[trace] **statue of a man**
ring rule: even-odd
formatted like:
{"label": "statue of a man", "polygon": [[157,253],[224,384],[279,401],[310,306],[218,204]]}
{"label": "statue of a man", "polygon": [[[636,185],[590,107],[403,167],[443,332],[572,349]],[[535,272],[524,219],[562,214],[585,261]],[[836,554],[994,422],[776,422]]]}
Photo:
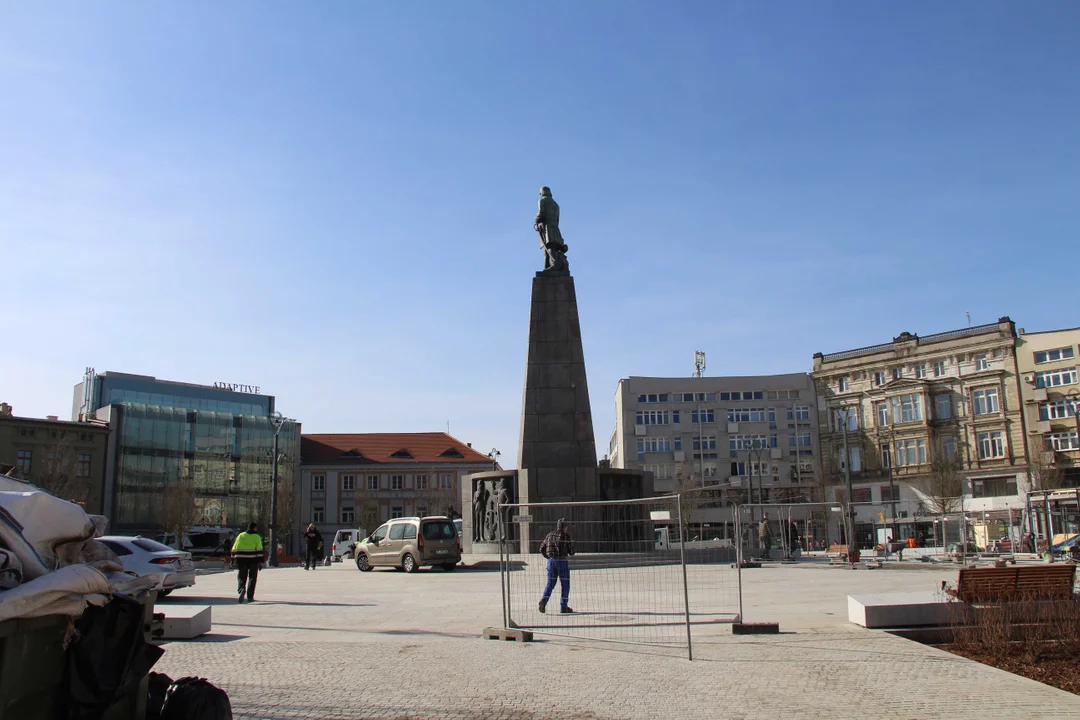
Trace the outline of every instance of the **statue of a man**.
{"label": "statue of a man", "polygon": [[568,264],[565,254],[569,249],[564,241],[559,228],[559,206],[552,196],[550,188],[545,186],[540,189],[540,198],[538,204],[538,212],[534,221],[534,227],[540,235],[540,243],[545,252],[545,271],[549,270],[559,272],[568,271]]}

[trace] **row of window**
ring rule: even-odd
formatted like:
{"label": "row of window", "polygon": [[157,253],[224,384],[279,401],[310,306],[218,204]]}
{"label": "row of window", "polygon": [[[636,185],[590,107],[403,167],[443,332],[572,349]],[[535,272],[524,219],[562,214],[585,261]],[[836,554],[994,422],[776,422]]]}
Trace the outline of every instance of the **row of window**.
{"label": "row of window", "polygon": [[[340,479],[342,491],[355,491],[357,487],[357,476],[352,474],[341,474]],[[405,474],[390,474],[389,479],[389,486],[391,490],[405,490]],[[365,475],[362,481],[364,490],[379,490],[379,475]],[[418,490],[429,489],[430,480],[428,474],[415,474],[413,487]],[[438,488],[444,490],[453,489],[453,474],[438,474]],[[325,475],[312,475],[312,491],[317,492],[325,491]]]}
{"label": "row of window", "polygon": [[[340,513],[340,523],[345,524],[355,524],[357,520],[354,507],[342,507]],[[321,524],[326,522],[324,507],[312,507],[312,523]],[[392,506],[390,509],[390,519],[400,518],[404,516],[404,506]],[[416,510],[416,516],[423,517],[428,515],[428,508],[419,505]]]}
{"label": "row of window", "polygon": [[[883,402],[877,403],[877,426],[882,427],[898,424],[922,421],[924,417],[921,394],[907,394],[893,397]],[[1000,413],[1001,407],[999,392],[997,388],[976,389],[972,394],[972,412],[976,416]],[[846,409],[837,414],[834,424],[835,430],[841,430],[846,421],[848,432],[858,430],[858,412],[854,409]],[[952,401],[949,395],[942,394],[934,397],[935,408],[934,418],[939,421],[952,418]],[[1052,412],[1048,408],[1039,412]]]}
{"label": "row of window", "polygon": [[229,400],[197,398],[160,393],[152,393],[121,389],[109,389],[103,405],[118,403],[136,403],[161,407],[168,407],[210,411],[244,415],[258,415],[263,416],[269,414],[269,399],[260,404],[234,402]]}
{"label": "row of window", "polygon": [[[897,467],[925,465],[928,461],[926,440],[922,438],[894,441],[892,447],[887,442],[880,447],[882,467],[888,469],[894,462]],[[989,431],[976,434],[976,445],[979,459],[985,460],[1005,458],[1005,440],[1004,433],[1000,431]],[[943,457],[952,461],[956,456],[956,442],[953,437],[945,436],[939,441]],[[861,471],[861,453],[859,447],[853,447],[849,449],[852,473]],[[844,458],[840,456],[840,469],[844,470]]]}
{"label": "row of window", "polygon": [[[729,423],[745,422],[776,422],[776,408],[763,408],[731,409],[727,410],[726,416]],[[681,424],[682,411],[656,410],[649,410],[635,412],[635,425],[656,425]],[[715,410],[711,408],[702,408],[700,412],[696,409],[690,411],[690,423],[715,423]],[[810,406],[797,406],[793,408],[787,408],[787,419],[809,422],[810,416]]]}
{"label": "row of window", "polygon": [[1057,387],[1065,385],[1077,384],[1077,367],[1037,372],[1035,376],[1037,388],[1048,388]]}
{"label": "row of window", "polygon": [[1072,359],[1074,358],[1074,350],[1072,346],[1042,351],[1034,352],[1034,360],[1036,364]]}
{"label": "row of window", "polygon": [[781,390],[779,391],[736,391],[693,393],[646,393],[638,394],[637,399],[638,403],[698,402],[735,401],[771,400],[784,399],[800,399],[800,390]]}
{"label": "row of window", "polygon": [[[31,427],[19,427],[19,435],[23,437],[36,437],[37,433],[37,428]],[[48,429],[49,436],[54,439],[62,439],[67,437],[67,430]],[[92,434],[87,432],[77,432],[78,441],[87,442],[92,439]]]}
{"label": "row of window", "polygon": [[[32,450],[17,450],[16,463],[16,468],[23,477],[30,476],[33,471],[33,465],[34,463]],[[75,462],[75,475],[79,478],[89,478],[91,475],[91,454],[77,454]],[[47,462],[52,462],[57,460],[55,453],[50,453],[47,457]]]}
{"label": "row of window", "polygon": [[[762,434],[738,434],[729,436],[729,452],[764,450],[779,447],[778,434],[772,433],[768,435]],[[646,453],[682,451],[682,438],[676,435],[674,438],[660,437],[637,437],[637,452],[638,460],[644,460]],[[691,439],[692,450],[697,452],[706,451],[706,457],[716,458],[717,436],[696,436]],[[806,450],[812,447],[811,432],[801,432],[788,435],[788,448],[799,448],[799,454],[806,454]]]}
{"label": "row of window", "polygon": [[1039,414],[1040,420],[1054,420],[1075,417],[1076,411],[1076,404],[1069,400],[1059,400],[1039,404]]}

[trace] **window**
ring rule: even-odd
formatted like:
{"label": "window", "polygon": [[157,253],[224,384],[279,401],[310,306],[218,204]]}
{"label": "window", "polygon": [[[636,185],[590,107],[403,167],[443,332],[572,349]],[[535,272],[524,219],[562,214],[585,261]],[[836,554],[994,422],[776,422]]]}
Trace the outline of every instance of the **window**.
{"label": "window", "polygon": [[312,523],[320,524],[325,522],[325,510],[321,507],[313,507],[312,512]]}
{"label": "window", "polygon": [[342,475],[342,491],[355,491],[355,475]]}
{"label": "window", "polygon": [[1043,388],[1047,388],[1073,384],[1077,384],[1077,368],[1071,368],[1048,371],[1044,371],[1036,373],[1036,387]]}
{"label": "window", "polygon": [[379,484],[379,479],[377,475],[367,475],[367,490],[378,490]]}
{"label": "window", "polygon": [[673,438],[673,449],[676,451],[682,451],[681,436],[677,436]]}
{"label": "window", "polygon": [[771,427],[775,427],[776,419],[776,409],[771,406],[768,410],[768,420]]}
{"label": "window", "polygon": [[840,377],[838,380],[838,392],[848,392],[848,377]]}
{"label": "window", "polygon": [[794,420],[802,422],[809,422],[810,406],[796,406],[793,408],[787,408],[787,419],[790,421]]}
{"label": "window", "polygon": [[670,439],[663,437],[639,437],[637,440],[637,451],[639,460],[643,460],[645,453],[668,452],[672,451]]}
{"label": "window", "polygon": [[353,507],[342,507],[341,514],[341,523],[348,524],[354,523],[355,519],[355,513]]}
{"label": "window", "polygon": [[880,497],[882,502],[891,502],[900,500],[899,486],[893,486],[885,485],[879,487]]}
{"label": "window", "polygon": [[[404,527],[403,538],[404,540],[415,539],[417,536],[417,526],[410,524],[406,524]],[[426,516],[426,508],[424,508],[424,512],[417,512],[418,516],[422,517]]]}
{"label": "window", "polygon": [[851,472],[857,472],[861,471],[861,451],[859,447],[850,447],[849,452],[851,463]]}
{"label": "window", "polygon": [[880,451],[882,467],[884,469],[889,469],[891,466],[891,454],[889,445],[885,443],[880,446]]}
{"label": "window", "polygon": [[975,498],[1008,496],[1017,494],[1016,485],[1016,480],[1014,476],[1001,477],[978,479],[972,479],[971,484],[972,496]]}
{"label": "window", "polygon": [[424,490],[428,488],[428,475],[424,474],[416,474],[415,477],[415,488],[418,490]]}
{"label": "window", "polygon": [[671,419],[673,424],[680,424],[680,410],[675,410],[671,412]]}
{"label": "window", "polygon": [[768,447],[768,441],[767,436],[763,435],[733,435],[729,436],[729,451],[747,450],[755,448],[763,449]]}
{"label": "window", "polygon": [[779,448],[778,439],[778,435],[775,433],[771,433],[769,436],[769,448]]}
{"label": "window", "polygon": [[926,453],[925,440],[920,438],[894,442],[894,454],[896,466],[901,467],[919,465],[926,463]]}
{"label": "window", "polygon": [[665,393],[660,394],[654,393],[649,394],[638,394],[638,403],[665,403],[669,401],[669,395]]}
{"label": "window", "polygon": [[752,408],[748,409],[730,409],[727,413],[727,422],[766,422],[768,416],[765,408]]}
{"label": "window", "polygon": [[867,487],[865,488],[853,488],[852,493],[852,503],[872,503],[872,494],[871,492],[872,488]]}
{"label": "window", "polygon": [[997,413],[999,410],[997,389],[993,388],[978,390],[973,393],[974,405],[974,415],[981,415]]}
{"label": "window", "polygon": [[391,509],[391,519],[401,518],[404,515],[402,506],[393,506]]}
{"label": "window", "polygon": [[404,487],[404,475],[396,474],[390,476],[391,486],[391,490],[402,490]]}
{"label": "window", "polygon": [[945,361],[940,360],[934,362],[933,367],[933,372],[935,377],[943,377],[945,374]]}
{"label": "window", "polygon": [[670,421],[670,411],[640,411],[636,412],[635,423],[638,425],[667,425]]}
{"label": "window", "polygon": [[673,476],[671,464],[657,464],[655,465],[647,465],[643,466],[642,470],[648,472],[652,472],[654,476],[654,479],[671,479]]}
{"label": "window", "polygon": [[947,395],[944,394],[935,396],[935,415],[936,419],[940,420],[951,419],[951,398]]}
{"label": "window", "polygon": [[956,439],[950,436],[943,436],[940,441],[940,445],[942,453],[945,459],[950,460],[954,460],[956,457]]}
{"label": "window", "polygon": [[453,481],[453,474],[449,473],[441,473],[439,477],[440,488],[444,490],[452,489]]}
{"label": "window", "polygon": [[799,454],[805,454],[811,446],[811,434],[808,432],[801,432],[795,434],[789,435],[789,448],[799,447]]}
{"label": "window", "polygon": [[717,397],[717,393],[675,393],[672,397],[675,402],[715,402]]}
{"label": "window", "polygon": [[877,423],[879,427],[884,427],[889,425],[889,411],[887,403],[882,402],[877,404]]}
{"label": "window", "polygon": [[312,490],[315,492],[321,492],[325,491],[325,475],[312,475]]}
{"label": "window", "polygon": [[1051,420],[1067,418],[1075,416],[1075,408],[1071,402],[1066,400],[1050,402],[1040,404],[1039,409],[1039,416],[1041,420]]}
{"label": "window", "polygon": [[1070,359],[1074,358],[1074,351],[1072,346],[1067,347],[1038,352],[1034,353],[1034,359],[1036,364],[1040,364],[1044,363]]}
{"label": "window", "polygon": [[750,475],[761,477],[769,474],[769,463],[764,461],[750,461],[748,469]]}
{"label": "window", "polygon": [[428,508],[425,506],[419,506],[416,511],[417,516],[422,517],[426,517],[428,514]]}
{"label": "window", "polygon": [[846,425],[849,433],[858,429],[858,411],[854,408],[845,408],[837,411],[835,415],[835,431],[842,431]]}
{"label": "window", "polygon": [[17,461],[16,466],[20,473],[24,475],[30,475],[32,468],[32,451],[28,450],[17,450]]}
{"label": "window", "polygon": [[132,555],[132,551],[121,544],[117,542],[102,540],[101,542],[118,556]]}
{"label": "window", "polygon": [[989,365],[988,358],[986,354],[977,354],[975,357],[975,370],[980,371],[989,370]]}
{"label": "window", "polygon": [[1003,433],[999,431],[978,433],[976,437],[979,456],[980,459],[984,459],[1003,458],[1005,455]]}
{"label": "window", "polygon": [[693,440],[693,449],[696,451],[702,449],[702,445],[703,443],[706,450],[716,450],[716,436],[705,436],[703,437],[695,437]]}
{"label": "window", "polygon": [[1055,451],[1063,451],[1080,449],[1080,444],[1078,441],[1076,431],[1070,432],[1062,432],[1050,434],[1047,438],[1048,445]]}
{"label": "window", "polygon": [[746,476],[747,465],[745,462],[741,462],[733,461],[730,465],[730,474],[733,476]]}
{"label": "window", "polygon": [[886,374],[882,371],[878,371],[873,374],[873,384],[876,386],[880,386],[885,384],[886,380]]}
{"label": "window", "polygon": [[904,423],[918,421],[923,419],[921,404],[921,396],[917,394],[909,394],[907,395],[897,396],[890,398],[893,423]]}
{"label": "window", "polygon": [[705,409],[703,408],[700,413],[696,410],[691,410],[691,422],[695,424],[699,422],[706,423],[713,423],[715,422],[713,409]]}
{"label": "window", "polygon": [[[404,538],[404,534],[407,523],[398,523],[390,526],[389,535],[389,540],[400,540]],[[395,517],[402,517],[400,514]]]}
{"label": "window", "polygon": [[78,454],[76,465],[76,477],[87,478],[91,475],[91,454]]}
{"label": "window", "polygon": [[921,379],[926,378],[927,374],[926,367],[925,363],[915,364],[915,377]]}
{"label": "window", "polygon": [[903,375],[903,367],[894,367],[892,373],[893,379],[897,380],[902,379]]}

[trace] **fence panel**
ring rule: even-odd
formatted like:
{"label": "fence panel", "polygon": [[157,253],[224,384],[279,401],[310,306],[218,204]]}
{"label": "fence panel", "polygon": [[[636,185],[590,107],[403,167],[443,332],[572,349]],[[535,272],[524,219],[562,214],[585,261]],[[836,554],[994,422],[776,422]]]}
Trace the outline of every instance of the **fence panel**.
{"label": "fence panel", "polygon": [[[535,632],[587,639],[672,646],[691,646],[690,625],[739,620],[739,587],[734,548],[726,542],[683,544],[677,540],[681,519],[678,496],[634,500],[552,504],[512,504],[500,506],[500,537],[503,550],[502,577],[505,620],[509,626],[531,629]],[[569,613],[561,613],[560,564],[547,561],[539,551],[545,536],[556,530],[560,519],[566,520],[576,553],[566,561],[569,568]],[[555,580],[544,613],[539,606],[544,591]]]}

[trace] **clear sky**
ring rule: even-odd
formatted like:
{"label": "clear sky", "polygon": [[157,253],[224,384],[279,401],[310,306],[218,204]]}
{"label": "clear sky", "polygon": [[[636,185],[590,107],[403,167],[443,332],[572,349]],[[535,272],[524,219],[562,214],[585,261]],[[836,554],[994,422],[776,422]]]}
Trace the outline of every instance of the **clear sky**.
{"label": "clear sky", "polygon": [[484,452],[497,446],[507,467],[515,464],[531,277],[543,264],[532,225],[538,187],[550,185],[559,204],[578,294],[599,455],[606,453],[617,380],[630,375],[690,375],[695,350],[707,351],[709,375],[809,371],[813,354],[887,341],[903,330],[926,334],[1009,316],[1030,330],[1080,325],[1077,265],[1080,182],[1080,2],[517,2],[323,2],[25,3],[0,1],[0,395],[20,416],[69,415],[72,389],[86,366],[199,383],[257,383],[311,432],[446,430]]}

